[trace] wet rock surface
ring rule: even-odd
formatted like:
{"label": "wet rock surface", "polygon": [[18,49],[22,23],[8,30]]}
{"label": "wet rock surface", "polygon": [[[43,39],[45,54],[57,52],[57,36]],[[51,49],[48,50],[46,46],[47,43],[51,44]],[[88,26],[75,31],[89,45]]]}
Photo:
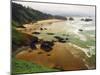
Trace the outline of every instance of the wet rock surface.
{"label": "wet rock surface", "polygon": [[55,38],[59,41],[57,42],[66,43],[66,40],[68,40],[68,38],[65,39],[59,36],[54,36],[54,38]]}
{"label": "wet rock surface", "polygon": [[83,31],[83,29],[79,29],[79,31]]}
{"label": "wet rock surface", "polygon": [[72,21],[75,19],[73,17],[69,17],[69,20]]}
{"label": "wet rock surface", "polygon": [[49,35],[54,35],[54,33],[46,33]]}
{"label": "wet rock surface", "polygon": [[91,18],[87,18],[83,19],[82,17],[81,21],[83,21],[88,22],[93,20]]}
{"label": "wet rock surface", "polygon": [[53,47],[54,43],[50,41],[43,41],[41,44],[40,48],[47,52],[51,51],[52,49],[52,45]]}
{"label": "wet rock surface", "polygon": [[40,32],[32,32],[32,34],[40,34]]}
{"label": "wet rock surface", "polygon": [[33,35],[30,45],[30,47],[33,51],[33,49],[37,49],[36,45],[38,42],[38,37],[34,36]]}

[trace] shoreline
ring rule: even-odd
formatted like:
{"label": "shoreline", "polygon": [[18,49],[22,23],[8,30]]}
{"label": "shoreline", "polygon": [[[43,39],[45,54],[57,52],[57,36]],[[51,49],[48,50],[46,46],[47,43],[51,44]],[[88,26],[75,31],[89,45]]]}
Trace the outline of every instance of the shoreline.
{"label": "shoreline", "polygon": [[[77,67],[79,69],[83,67],[85,67],[89,68],[86,66],[88,64],[84,61],[82,61],[89,57],[86,53],[84,49],[80,47],[78,47],[78,46],[71,43],[72,44],[67,44],[66,46],[63,44],[62,43],[58,44],[56,43],[57,46],[53,48],[56,48],[52,50],[56,51],[52,54],[59,52],[58,53],[58,54],[53,57],[54,58],[49,60],[49,58],[45,56],[47,53],[46,53],[42,51],[43,53],[45,54],[42,56],[40,53],[41,58],[40,56],[39,58],[38,55],[36,53],[39,51],[41,51],[41,49],[37,49],[39,50],[37,51],[32,51],[32,53],[25,50],[23,51],[18,53],[17,58],[19,59],[23,59],[28,61],[35,60],[34,62],[37,62],[35,63],[43,65],[46,66],[44,65],[49,66],[47,65],[54,67],[56,66],[54,65],[57,65],[57,67],[61,67],[64,66],[62,67],[66,69],[64,70],[68,70],[70,68],[74,68],[74,71]],[[44,27],[45,29],[45,26],[50,25],[52,25],[52,23],[61,22],[65,21],[66,20],[51,19],[49,20],[45,20],[39,21],[35,23],[26,24],[22,25],[26,28],[20,28],[16,30],[18,30],[24,33],[25,33],[29,34],[33,36],[32,32],[41,32],[40,28]],[[69,64],[73,64],[74,66],[76,67],[74,67],[70,65],[70,66],[69,68],[63,67],[67,65],[68,67],[68,65]],[[42,59],[42,57],[45,58],[43,59],[44,61],[42,64],[40,60]],[[72,61],[74,62],[78,62],[76,64],[72,63]],[[67,64],[64,64],[64,63],[65,60],[67,62],[65,63],[69,63]],[[60,62],[60,61],[64,61],[63,62],[59,63],[58,62]],[[64,59],[67,58],[68,60],[68,61]],[[57,64],[53,64],[53,62],[56,63],[57,63]],[[77,64],[78,63],[81,64],[80,65],[80,66]],[[59,61],[59,59],[60,58],[62,59]],[[67,48],[67,52],[65,51]],[[47,62],[49,61],[52,63]],[[25,54],[23,53],[24,51],[25,53]],[[60,47],[62,48],[57,48]],[[50,53],[52,53],[51,51]],[[21,52],[21,56],[20,55]],[[58,65],[60,64],[60,66]],[[80,67],[81,65],[82,67]],[[35,55],[32,55],[33,54]],[[56,60],[58,61],[55,61]]]}
{"label": "shoreline", "polygon": [[21,32],[26,33],[31,35],[33,31],[34,33],[37,29],[42,28],[40,27],[47,25],[45,26],[50,25],[53,23],[65,21],[66,20],[54,19],[47,19],[49,20],[44,20],[38,21],[35,23],[31,23],[22,25],[26,28],[17,28],[15,29]]}

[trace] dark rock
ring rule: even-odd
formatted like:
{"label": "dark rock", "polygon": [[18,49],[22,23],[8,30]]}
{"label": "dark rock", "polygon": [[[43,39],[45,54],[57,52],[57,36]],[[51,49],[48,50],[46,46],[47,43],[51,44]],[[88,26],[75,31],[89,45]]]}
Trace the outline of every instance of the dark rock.
{"label": "dark rock", "polygon": [[59,40],[59,42],[64,43],[66,43],[66,40]]}
{"label": "dark rock", "polygon": [[49,35],[54,35],[54,33],[46,33]]}
{"label": "dark rock", "polygon": [[58,36],[54,36],[54,38],[58,39],[58,42],[65,43],[67,41],[63,38]]}
{"label": "dark rock", "polygon": [[64,38],[58,36],[54,36],[54,38],[58,39],[58,41],[64,40]]}
{"label": "dark rock", "polygon": [[79,29],[79,31],[83,31],[83,29]]}
{"label": "dark rock", "polygon": [[47,52],[51,51],[52,49],[52,45],[53,47],[54,43],[49,41],[43,41],[40,47],[42,49],[46,51]]}
{"label": "dark rock", "polygon": [[33,41],[30,43],[34,44],[38,43],[38,39],[39,41],[38,37],[34,36],[33,36],[31,41]]}
{"label": "dark rock", "polygon": [[40,32],[34,32],[31,34],[40,34]]}
{"label": "dark rock", "polygon": [[52,40],[53,43],[58,41],[56,41],[56,40]]}
{"label": "dark rock", "polygon": [[36,46],[36,45],[38,42],[38,37],[33,36],[30,44],[30,48],[33,49],[37,49]]}
{"label": "dark rock", "polygon": [[51,56],[51,54],[47,54],[47,56]]}
{"label": "dark rock", "polygon": [[43,30],[43,28],[40,28],[40,30]]}
{"label": "dark rock", "polygon": [[66,40],[69,40],[69,38],[66,38]]}
{"label": "dark rock", "polygon": [[37,49],[36,45],[32,43],[30,46],[31,49]]}
{"label": "dark rock", "polygon": [[89,18],[86,18],[84,21],[88,22],[93,20]]}
{"label": "dark rock", "polygon": [[74,20],[74,18],[70,17],[69,19],[70,21]]}
{"label": "dark rock", "polygon": [[59,40],[63,40],[64,39],[58,36],[55,36],[53,37]]}

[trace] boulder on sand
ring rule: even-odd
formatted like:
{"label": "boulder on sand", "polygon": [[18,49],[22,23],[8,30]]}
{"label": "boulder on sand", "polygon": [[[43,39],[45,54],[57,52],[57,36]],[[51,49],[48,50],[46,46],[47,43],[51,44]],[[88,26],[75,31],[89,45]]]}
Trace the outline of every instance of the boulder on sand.
{"label": "boulder on sand", "polygon": [[40,30],[43,30],[43,28],[40,28]]}
{"label": "boulder on sand", "polygon": [[63,38],[58,36],[54,36],[54,38],[58,39],[58,42],[65,43],[67,41]]}
{"label": "boulder on sand", "polygon": [[31,43],[30,47],[32,50],[37,49],[36,44],[32,43]]}
{"label": "boulder on sand", "polygon": [[32,34],[40,34],[40,32],[32,32]]}
{"label": "boulder on sand", "polygon": [[33,49],[37,49],[36,46],[36,45],[38,42],[38,37],[33,36],[30,44],[30,48]]}
{"label": "boulder on sand", "polygon": [[52,49],[52,45],[53,47],[54,43],[50,41],[43,41],[41,44],[40,48],[47,52],[51,51]]}
{"label": "boulder on sand", "polygon": [[38,37],[34,36],[33,36],[31,41],[33,42],[30,42],[34,44],[38,43],[38,39],[39,41]]}

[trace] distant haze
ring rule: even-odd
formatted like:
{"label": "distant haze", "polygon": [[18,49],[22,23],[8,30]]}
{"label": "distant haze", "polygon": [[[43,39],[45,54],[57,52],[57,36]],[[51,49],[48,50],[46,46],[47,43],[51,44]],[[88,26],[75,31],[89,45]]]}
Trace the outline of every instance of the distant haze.
{"label": "distant haze", "polygon": [[94,17],[95,15],[95,6],[84,6],[80,5],[82,6],[78,5],[69,5],[65,4],[67,5],[63,4],[57,4],[43,3],[27,2],[15,2],[14,0],[14,2],[22,5],[26,7],[30,7],[34,9],[38,10],[42,12],[54,15],[67,16],[89,16]]}

